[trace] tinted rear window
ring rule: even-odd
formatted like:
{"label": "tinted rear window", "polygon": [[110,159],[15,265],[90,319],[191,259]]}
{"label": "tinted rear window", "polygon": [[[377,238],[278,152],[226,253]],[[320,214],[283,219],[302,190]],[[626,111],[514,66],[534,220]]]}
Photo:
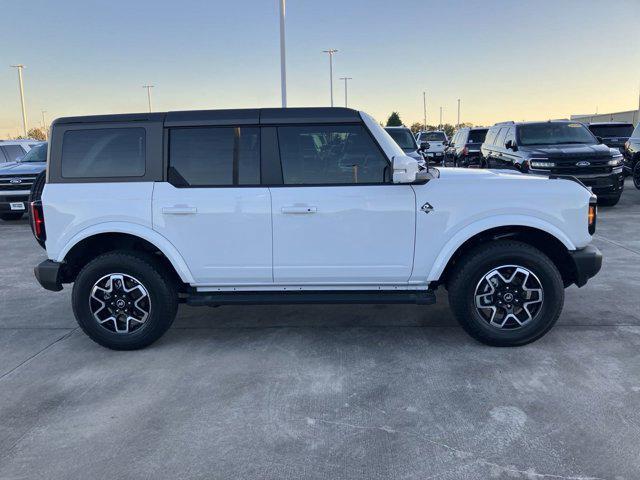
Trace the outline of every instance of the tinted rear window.
{"label": "tinted rear window", "polygon": [[107,128],[103,129],[72,130],[65,132],[63,140],[61,170],[63,178],[99,178],[122,177],[140,177],[145,175],[145,164],[146,132],[144,128]]}
{"label": "tinted rear window", "polygon": [[421,135],[421,142],[437,141],[441,142],[446,140],[445,134],[442,132],[423,132]]}
{"label": "tinted rear window", "polygon": [[636,138],[640,138],[640,122],[636,127],[633,132],[632,137]]}
{"label": "tinted rear window", "polygon": [[260,152],[259,129],[255,127],[199,127],[195,128],[174,128],[170,130],[169,161],[170,166],[169,178],[172,183],[185,183],[191,186],[254,185],[260,183]]}
{"label": "tinted rear window", "polygon": [[589,128],[594,135],[601,137],[630,137],[633,131],[633,127],[630,123],[629,125],[590,125]]}
{"label": "tinted rear window", "polygon": [[469,133],[469,137],[467,141],[469,143],[483,143],[486,137],[488,130],[489,129],[486,129],[482,130],[471,130]]}

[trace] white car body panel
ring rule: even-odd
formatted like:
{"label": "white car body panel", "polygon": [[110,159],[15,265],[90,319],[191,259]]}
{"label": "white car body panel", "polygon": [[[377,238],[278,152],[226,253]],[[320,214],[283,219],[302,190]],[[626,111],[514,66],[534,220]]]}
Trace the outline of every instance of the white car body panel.
{"label": "white car body panel", "polygon": [[415,194],[409,185],[394,185],[352,186],[311,186],[271,188],[273,209],[273,267],[274,281],[279,284],[355,284],[366,285],[407,283],[412,272],[415,229]]}
{"label": "white car body panel", "polygon": [[271,199],[268,187],[177,188],[166,182],[157,182],[153,194],[153,229],[172,243],[181,252],[195,280],[195,285],[252,285],[273,283],[272,262]]}

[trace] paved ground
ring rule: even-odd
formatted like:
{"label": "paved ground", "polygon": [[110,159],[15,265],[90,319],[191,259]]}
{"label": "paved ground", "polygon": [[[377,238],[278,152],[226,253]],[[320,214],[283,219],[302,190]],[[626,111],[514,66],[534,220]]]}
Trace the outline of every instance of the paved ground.
{"label": "paved ground", "polygon": [[38,288],[30,270],[44,256],[31,237],[27,223],[0,223],[0,479],[260,478],[377,479],[599,478],[640,479],[640,193],[629,185],[619,206],[602,210],[596,244],[605,253],[604,271],[583,289],[569,288],[561,321],[543,340],[515,350],[484,347],[470,340],[455,323],[444,301],[433,307],[397,306],[227,307],[215,309],[182,307],[174,327],[161,341],[144,351],[117,353],[97,346],[76,329],[69,303],[69,288],[58,294]]}

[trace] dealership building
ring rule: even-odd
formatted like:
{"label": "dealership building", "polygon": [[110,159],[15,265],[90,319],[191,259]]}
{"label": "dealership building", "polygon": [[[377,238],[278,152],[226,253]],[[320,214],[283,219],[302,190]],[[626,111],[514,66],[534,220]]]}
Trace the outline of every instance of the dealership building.
{"label": "dealership building", "polygon": [[634,125],[640,124],[640,109],[634,110],[620,112],[599,114],[575,115],[571,115],[570,119],[585,123],[606,122],[620,122],[631,123]]}

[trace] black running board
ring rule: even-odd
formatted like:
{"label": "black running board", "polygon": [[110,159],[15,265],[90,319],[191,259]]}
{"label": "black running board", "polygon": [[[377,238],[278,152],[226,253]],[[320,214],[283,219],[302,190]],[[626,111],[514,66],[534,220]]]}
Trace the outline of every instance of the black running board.
{"label": "black running board", "polygon": [[413,290],[401,291],[385,291],[377,290],[375,291],[285,291],[245,292],[197,292],[186,297],[186,304],[196,306],[239,305],[319,304],[414,304],[425,305],[434,304],[436,300],[435,294],[431,291],[417,291]]}

